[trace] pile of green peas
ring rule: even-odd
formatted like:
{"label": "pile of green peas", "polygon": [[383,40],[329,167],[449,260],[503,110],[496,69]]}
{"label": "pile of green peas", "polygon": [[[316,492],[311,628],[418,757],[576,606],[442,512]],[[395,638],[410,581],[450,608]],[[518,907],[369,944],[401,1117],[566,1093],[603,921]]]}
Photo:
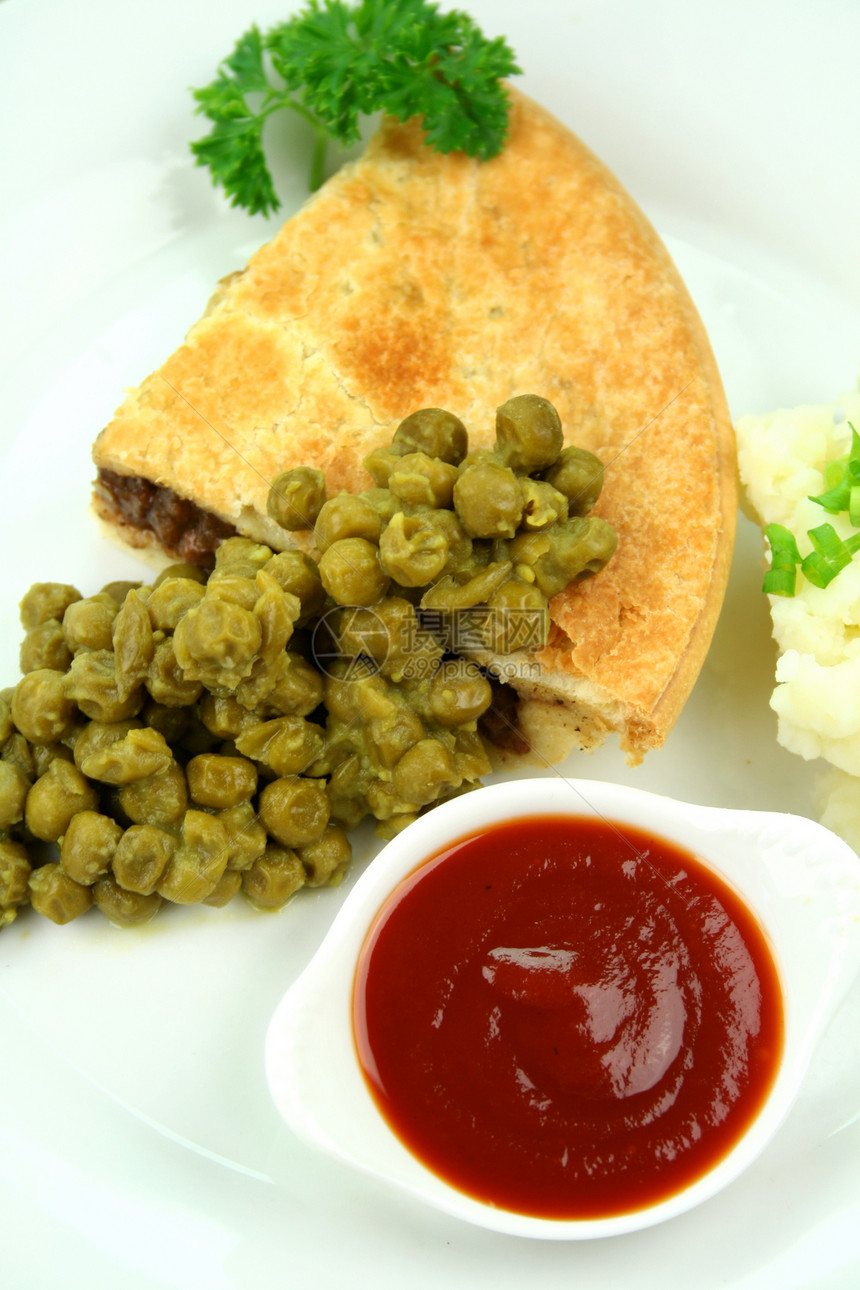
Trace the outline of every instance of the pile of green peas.
{"label": "pile of green peas", "polygon": [[408,416],[397,429],[391,446],[372,453],[364,461],[376,487],[327,499],[323,474],[305,467],[285,472],[273,482],[268,501],[269,516],[289,531],[313,530],[324,589],[335,605],[375,609],[393,598],[447,617],[449,631],[464,612],[483,607],[485,613],[469,615],[476,648],[504,655],[521,648],[523,617],[531,618],[528,648],[545,645],[549,628],[548,600],[570,584],[600,571],[616,549],[616,535],[610,523],[589,513],[601,492],[603,468],[598,458],[581,447],[563,447],[563,431],[557,411],[549,401],[535,394],[514,397],[497,409],[495,447],[469,453],[467,429],[456,415],[440,409],[423,409]]}
{"label": "pile of green peas", "polygon": [[20,682],[0,694],[0,929],[26,904],[60,925],[95,907],[119,926],[147,923],[165,903],[223,906],[240,892],[257,908],[279,909],[302,888],[335,885],[352,860],[348,831],[369,815],[380,837],[391,838],[431,805],[476,787],[491,767],[478,726],[493,702],[493,688],[481,667],[451,653],[450,618],[483,606],[503,625],[477,618],[479,642],[502,651],[514,647],[503,626],[512,609],[535,612],[544,641],[548,598],[573,579],[598,572],[614,548],[614,533],[604,521],[584,516],[600,492],[601,466],[591,454],[562,446],[559,419],[547,400],[525,395],[498,408],[496,448],[469,455],[466,428],[448,411],[424,409],[401,422],[391,446],[366,459],[375,488],[326,500],[322,473],[306,467],[284,473],[272,485],[268,512],[291,531],[313,528],[318,561],[298,549],[281,552],[239,536],[221,542],[211,573],[190,565],[170,565],[149,585],[114,582],[88,598],[64,583],[36,583],[21,601]]}
{"label": "pile of green peas", "polygon": [[493,704],[493,689],[484,671],[460,655],[505,654],[546,645],[549,628],[548,600],[571,582],[599,573],[616,549],[616,533],[605,520],[588,514],[601,492],[603,469],[599,459],[583,448],[563,446],[563,430],[555,407],[538,395],[512,397],[496,410],[496,441],[493,449],[469,453],[467,429],[458,417],[443,409],[421,409],[401,422],[389,447],[372,452],[364,461],[375,487],[327,499],[323,472],[304,467],[284,472],[272,483],[267,506],[270,517],[290,532],[311,531],[319,557],[320,577],[331,607],[324,618],[332,664],[326,677],[327,745],[317,766],[329,777],[329,792],[337,818],[348,827],[368,813],[383,823],[376,831],[390,837],[429,804],[473,786],[490,767],[477,725]]}
{"label": "pile of green peas", "polygon": [[230,538],[220,546],[211,575],[193,566],[169,566],[148,586],[116,582],[85,599],[75,587],[51,582],[33,585],[20,604],[25,635],[20,654],[22,679],[0,695],[0,927],[9,924],[24,903],[61,925],[95,906],[119,926],[146,923],[166,902],[223,906],[240,891],[258,908],[281,908],[300,888],[336,884],[351,859],[350,839],[332,818],[324,779],[305,774],[326,743],[324,728],[308,718],[321,706],[324,680],[295,644],[326,601],[315,562],[298,551],[279,553],[243,538]]}

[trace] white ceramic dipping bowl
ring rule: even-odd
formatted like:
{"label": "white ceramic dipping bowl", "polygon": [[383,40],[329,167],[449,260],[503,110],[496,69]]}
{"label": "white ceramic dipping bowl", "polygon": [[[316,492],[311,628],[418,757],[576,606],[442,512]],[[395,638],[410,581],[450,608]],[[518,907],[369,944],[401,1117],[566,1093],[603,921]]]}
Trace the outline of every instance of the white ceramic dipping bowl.
{"label": "white ceramic dipping bowl", "polygon": [[[491,785],[433,809],[388,844],[355,883],[315,958],[285,994],[272,1020],[267,1037],[266,1066],[271,1093],[283,1118],[298,1136],[341,1161],[384,1180],[465,1221],[508,1234],[550,1239],[582,1239],[617,1235],[655,1224],[687,1211],[733,1181],[762,1150],[789,1112],[816,1044],[860,970],[860,860],[846,844],[815,822],[797,816],[699,807],[620,785],[550,776]],[[768,938],[781,980],[785,1015],[784,1054],[773,1088],[756,1119],[731,1152],[685,1190],[648,1208],[604,1219],[552,1220],[515,1213],[486,1204],[455,1189],[420,1163],[392,1132],[374,1102],[358,1062],[352,1020],[354,978],[360,950],[377,911],[401,881],[442,848],[481,829],[515,819],[548,815],[594,816],[650,831],[690,851],[731,885],[757,917]]]}

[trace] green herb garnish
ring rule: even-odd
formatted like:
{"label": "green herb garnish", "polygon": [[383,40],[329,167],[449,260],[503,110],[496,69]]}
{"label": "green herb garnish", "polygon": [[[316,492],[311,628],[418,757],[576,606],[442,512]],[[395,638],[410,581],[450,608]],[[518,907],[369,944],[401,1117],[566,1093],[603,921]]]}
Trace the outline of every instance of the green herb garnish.
{"label": "green herb garnish", "polygon": [[766,593],[791,597],[795,594],[796,578],[796,566],[802,561],[794,535],[785,527],[776,523],[770,523],[763,532],[771,547],[771,568],[765,573],[762,588]]}
{"label": "green herb garnish", "polygon": [[860,548],[860,532],[844,540],[840,538],[831,524],[827,523],[807,531],[814,550],[802,558],[793,534],[783,526],[773,522],[765,528],[764,533],[771,547],[771,568],[765,573],[762,588],[765,593],[790,597],[795,595],[797,566],[808,581],[820,588],[825,588],[850,561]]}
{"label": "green herb garnish", "polygon": [[296,16],[262,34],[255,25],[242,36],[210,85],[193,91],[198,110],[214,124],[208,135],[190,145],[199,165],[206,165],[234,204],[268,215],[280,206],[263,152],[262,135],[265,120],[283,107],[297,112],[314,127],[316,138],[309,181],[312,192],[322,183],[326,144],[330,138],[348,147],[358,141],[360,117],[382,110],[402,121],[421,116],[428,144],[443,154],[457,149],[486,160],[498,153],[504,144],[508,120],[508,98],[501,79],[519,72],[513,52],[503,38],[488,40],[469,16],[457,10],[442,14],[429,0],[361,0],[353,5],[340,0],[311,0]]}
{"label": "green herb garnish", "polygon": [[860,533],[842,541],[831,524],[827,523],[807,531],[814,550],[801,561],[801,571],[808,581],[819,587],[826,587],[840,571],[850,563],[854,553],[860,548]]}
{"label": "green herb garnish", "polygon": [[[809,582],[820,588],[825,588],[850,561],[860,548],[860,532],[842,540],[829,522],[806,531],[814,550],[802,558],[793,534],[782,525],[771,523],[763,531],[771,547],[771,568],[765,573],[762,588],[765,593],[791,597],[795,595],[797,566]],[[848,422],[852,435],[852,443],[848,455],[827,464],[824,471],[826,490],[820,495],[808,498],[833,515],[847,512],[851,525],[860,530],[860,436],[852,423]]]}
{"label": "green herb garnish", "polygon": [[849,424],[852,434],[852,444],[848,455],[827,464],[824,475],[827,488],[825,492],[809,499],[820,505],[830,513],[836,514],[847,511],[854,527],[860,527],[860,436],[850,421]]}

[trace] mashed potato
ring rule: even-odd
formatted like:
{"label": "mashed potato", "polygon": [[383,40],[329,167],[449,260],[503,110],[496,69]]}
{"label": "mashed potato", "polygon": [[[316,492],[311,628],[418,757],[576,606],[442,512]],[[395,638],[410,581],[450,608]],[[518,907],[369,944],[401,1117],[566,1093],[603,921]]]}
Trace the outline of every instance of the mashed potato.
{"label": "mashed potato", "polygon": [[[825,776],[817,790],[822,821],[860,850],[860,554],[825,589],[814,586],[798,572],[795,597],[770,596],[773,630],[780,652],[771,704],[778,716],[778,739],[783,746],[809,760],[822,757],[840,769]],[[811,549],[807,531],[829,521],[843,538],[856,532],[846,515],[832,516],[808,498],[825,491],[824,470],[827,463],[847,454],[851,445],[850,420],[860,432],[860,393],[844,394],[837,404],[800,407],[742,418],[737,425],[739,473],[749,508],[762,527],[775,521],[793,532],[802,556]]]}

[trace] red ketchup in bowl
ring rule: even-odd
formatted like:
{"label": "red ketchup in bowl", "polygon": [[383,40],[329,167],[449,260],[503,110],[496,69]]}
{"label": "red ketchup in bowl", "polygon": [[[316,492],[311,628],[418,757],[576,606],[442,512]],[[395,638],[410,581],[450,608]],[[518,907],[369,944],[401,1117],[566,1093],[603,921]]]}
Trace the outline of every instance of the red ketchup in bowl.
{"label": "red ketchup in bowl", "polygon": [[604,1218],[636,1211],[668,1199],[701,1178],[732,1149],[761,1110],[775,1079],[783,1046],[783,1005],[777,971],[759,922],[732,889],[692,854],[631,826],[585,817],[554,816],[507,821],[447,847],[404,880],[383,906],[362,948],[354,990],[354,1033],[361,1068],[384,1119],[413,1154],[446,1182],[483,1202],[527,1215],[560,1220]]}

